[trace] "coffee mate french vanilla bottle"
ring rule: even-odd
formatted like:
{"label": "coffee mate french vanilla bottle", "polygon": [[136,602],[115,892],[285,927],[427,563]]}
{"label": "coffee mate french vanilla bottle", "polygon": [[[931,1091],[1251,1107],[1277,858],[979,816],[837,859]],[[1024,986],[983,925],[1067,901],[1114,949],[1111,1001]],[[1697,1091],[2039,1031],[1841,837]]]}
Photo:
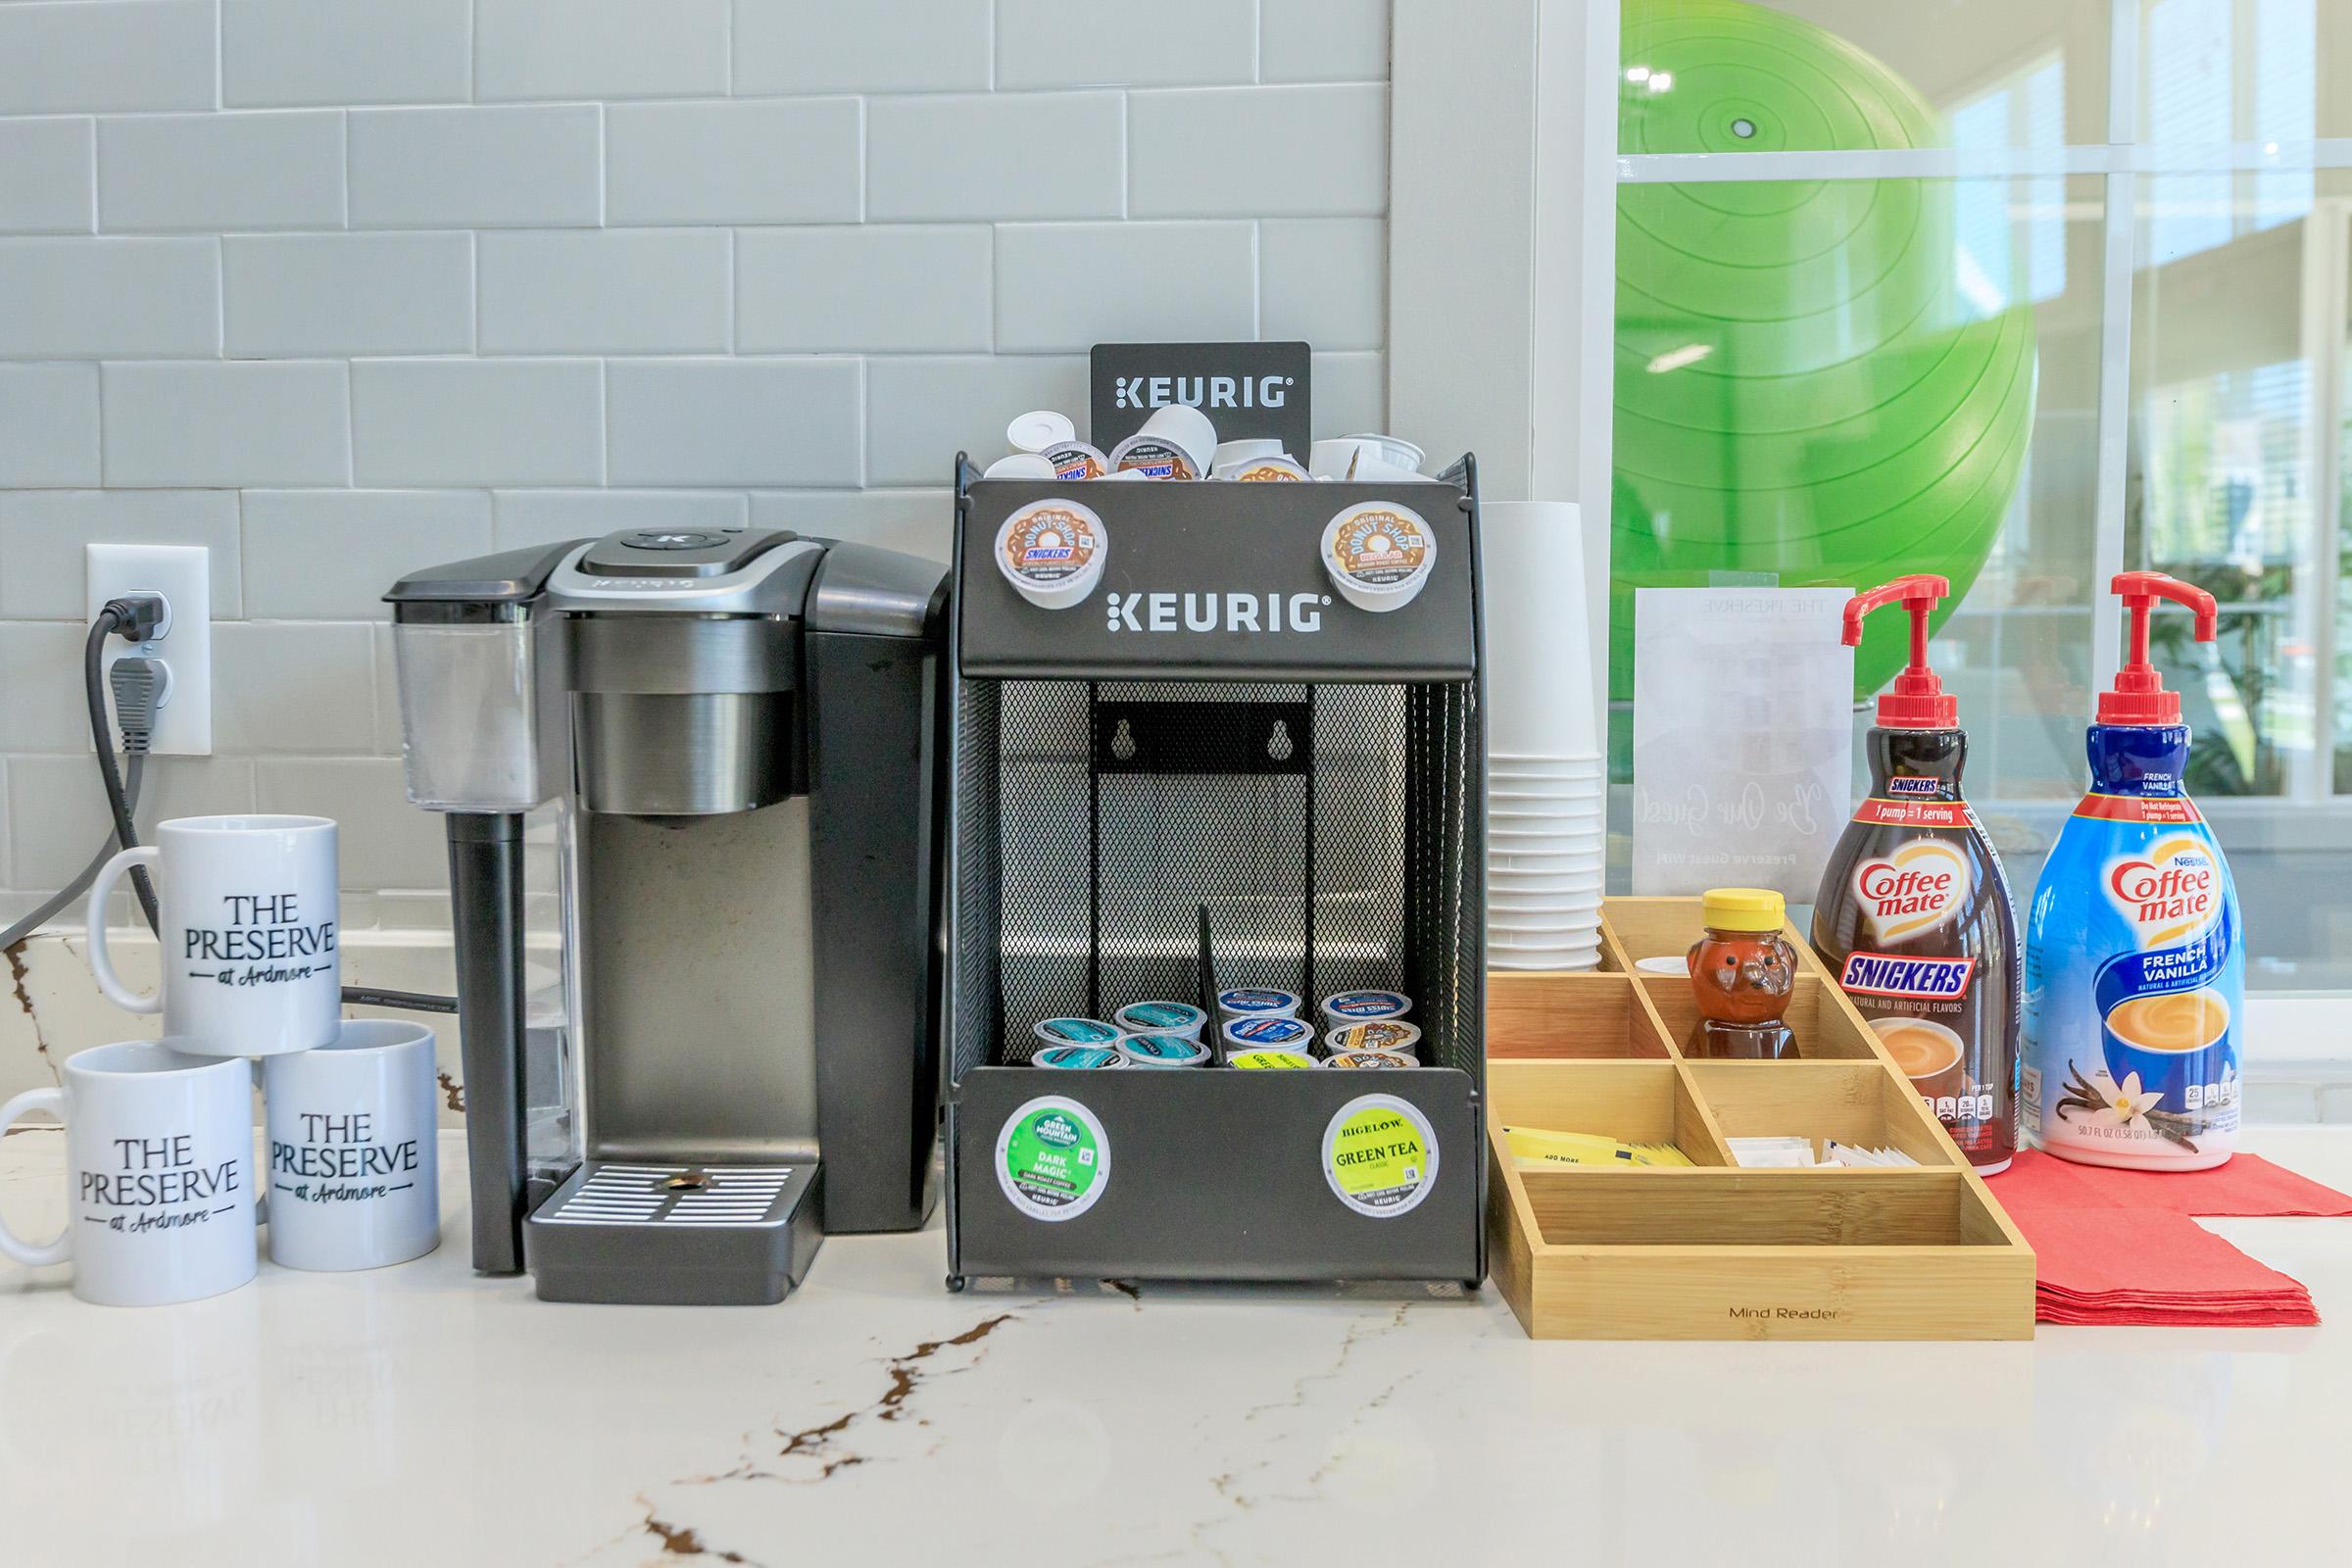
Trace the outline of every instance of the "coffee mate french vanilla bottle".
{"label": "coffee mate french vanilla bottle", "polygon": [[2166,691],[2148,657],[2149,615],[2164,598],[2192,608],[2197,641],[2215,639],[2218,610],[2212,595],[2158,572],[2120,573],[2111,585],[2130,614],[2130,660],[2101,698],[2087,737],[2090,787],[2065,825],[2044,868],[2028,917],[2025,966],[2025,1117],[2038,1147],[2080,1163],[2141,1169],[2197,1170],[2227,1162],[2238,1137],[2244,954],[2236,897],[2227,861],[2183,783],[2191,744],[2178,693]]}
{"label": "coffee mate french vanilla bottle", "polygon": [[1915,574],[1858,595],[1844,607],[1842,641],[1858,645],[1867,613],[1900,603],[1910,614],[1910,662],[1877,704],[1877,724],[1867,734],[1872,783],[1834,852],[1815,902],[1811,938],[1838,981],[1976,1170],[1988,1175],[2007,1168],[2016,1147],[2019,1008],[2016,913],[1995,849],[1960,794],[1967,740],[1957,723],[1956,705],[1927,662],[1929,616],[1950,588],[1944,577]]}

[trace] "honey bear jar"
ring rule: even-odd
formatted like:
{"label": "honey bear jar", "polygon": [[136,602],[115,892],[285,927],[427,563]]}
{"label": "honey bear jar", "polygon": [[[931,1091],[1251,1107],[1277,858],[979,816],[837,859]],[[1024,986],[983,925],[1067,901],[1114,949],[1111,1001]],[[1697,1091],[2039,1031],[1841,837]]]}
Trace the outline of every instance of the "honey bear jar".
{"label": "honey bear jar", "polygon": [[1783,1021],[1793,990],[1798,956],[1784,935],[1786,912],[1783,894],[1767,889],[1718,888],[1702,896],[1703,936],[1688,953],[1690,977],[1700,1017],[1684,1048],[1687,1056],[1723,1059],[1777,1060],[1796,1055],[1794,1036]]}

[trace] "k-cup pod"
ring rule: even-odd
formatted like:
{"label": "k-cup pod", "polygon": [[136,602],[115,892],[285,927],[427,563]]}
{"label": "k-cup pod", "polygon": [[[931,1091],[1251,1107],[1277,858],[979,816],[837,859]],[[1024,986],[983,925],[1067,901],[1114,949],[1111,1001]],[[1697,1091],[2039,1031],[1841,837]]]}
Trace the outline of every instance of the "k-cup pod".
{"label": "k-cup pod", "polygon": [[1165,476],[1147,471],[1141,468],[1113,469],[1102,477],[1107,481],[1149,481]]}
{"label": "k-cup pod", "polygon": [[1119,474],[1135,473],[1147,479],[1191,480],[1204,477],[1206,466],[1197,465],[1189,451],[1172,441],[1147,432],[1140,432],[1118,443],[1108,454],[1113,467]]}
{"label": "k-cup pod", "polygon": [[1351,990],[1335,994],[1322,1002],[1321,1010],[1330,1028],[1340,1028],[1352,1024],[1400,1018],[1411,1009],[1412,1000],[1403,994],[1385,990]]}
{"label": "k-cup pod", "polygon": [[1154,410],[1129,440],[1151,439],[1172,446],[1186,457],[1191,472],[1180,477],[1200,478],[1208,472],[1218,442],[1213,423],[1199,408],[1181,404],[1170,404]]}
{"label": "k-cup pod", "polygon": [[1261,1069],[1313,1069],[1317,1064],[1313,1057],[1301,1051],[1267,1048],[1257,1048],[1228,1053],[1227,1063],[1229,1067],[1249,1070]]}
{"label": "k-cup pod", "polygon": [[1411,1068],[1421,1065],[1417,1058],[1400,1053],[1370,1050],[1333,1053],[1320,1064],[1326,1068],[1348,1069],[1379,1069]]}
{"label": "k-cup pod", "polygon": [[1220,1026],[1219,1037],[1229,1058],[1234,1053],[1261,1049],[1289,1051],[1304,1055],[1310,1054],[1314,1039],[1313,1027],[1295,1016],[1265,1016],[1250,1018],[1236,1018]]}
{"label": "k-cup pod", "polygon": [[1057,1017],[1042,1020],[1033,1026],[1033,1034],[1047,1045],[1078,1045],[1108,1049],[1115,1046],[1126,1032],[1114,1025],[1101,1020],[1082,1017]]}
{"label": "k-cup pod", "polygon": [[1151,1001],[1133,1004],[1116,1010],[1114,1020],[1123,1030],[1131,1034],[1156,1033],[1177,1035],[1196,1040],[1200,1039],[1207,1020],[1204,1012],[1197,1006],[1177,1002]]}
{"label": "k-cup pod", "polygon": [[1391,466],[1417,473],[1422,470],[1426,458],[1425,450],[1413,443],[1385,433],[1359,432],[1344,438],[1362,445],[1381,461]]}
{"label": "k-cup pod", "polygon": [[1418,1026],[1396,1017],[1348,1024],[1330,1029],[1324,1037],[1325,1050],[1331,1054],[1352,1052],[1374,1052],[1397,1054],[1417,1058],[1422,1032]]}
{"label": "k-cup pod", "polygon": [[1303,466],[1286,457],[1277,456],[1250,459],[1221,469],[1212,469],[1210,477],[1214,480],[1236,482],[1301,482],[1311,478]]}
{"label": "k-cup pod", "polygon": [[1324,529],[1321,554],[1328,574],[1342,596],[1357,608],[1383,613],[1405,606],[1417,595],[1432,574],[1437,554],[1436,537],[1424,519],[1409,508],[1390,501],[1372,501],[1349,507],[1338,514]]}
{"label": "k-cup pod", "polygon": [[1103,453],[1089,443],[1081,440],[1067,439],[1047,447],[1040,455],[1051,465],[1056,477],[1063,480],[1090,480],[1103,478],[1111,472],[1109,462]]}
{"label": "k-cup pod", "polygon": [[1016,452],[994,461],[983,472],[983,478],[1007,478],[1052,479],[1057,476],[1054,466],[1042,456],[1026,452]]}
{"label": "k-cup pod", "polygon": [[1116,1049],[1132,1065],[1142,1067],[1195,1067],[1208,1064],[1212,1054],[1209,1048],[1195,1039],[1173,1033],[1146,1033],[1128,1036],[1120,1041]]}
{"label": "k-cup pod", "polygon": [[1248,438],[1220,442],[1214,450],[1210,465],[1212,475],[1220,469],[1236,466],[1252,460],[1270,457],[1288,457],[1280,438]]}
{"label": "k-cup pod", "polygon": [[1301,1007],[1301,999],[1294,994],[1274,989],[1244,987],[1219,992],[1215,999],[1220,1023],[1254,1017],[1296,1017]]}
{"label": "k-cup pod", "polygon": [[1114,1049],[1100,1046],[1056,1045],[1039,1051],[1030,1058],[1033,1065],[1054,1069],[1097,1069],[1128,1067],[1130,1060]]}
{"label": "k-cup pod", "polygon": [[1647,956],[1638,959],[1635,966],[1640,973],[1663,976],[1688,977],[1690,970],[1688,955],[1670,955]]}
{"label": "k-cup pod", "polygon": [[1074,423],[1058,411],[1039,410],[1020,415],[1006,426],[1007,443],[1018,453],[1043,454],[1075,437]]}
{"label": "k-cup pod", "polygon": [[1050,498],[1019,508],[1000,529],[997,541],[997,564],[1007,581],[1031,604],[1048,609],[1064,609],[1084,602],[1101,579],[1108,546],[1107,535],[1099,516],[1084,505],[1061,498]]}

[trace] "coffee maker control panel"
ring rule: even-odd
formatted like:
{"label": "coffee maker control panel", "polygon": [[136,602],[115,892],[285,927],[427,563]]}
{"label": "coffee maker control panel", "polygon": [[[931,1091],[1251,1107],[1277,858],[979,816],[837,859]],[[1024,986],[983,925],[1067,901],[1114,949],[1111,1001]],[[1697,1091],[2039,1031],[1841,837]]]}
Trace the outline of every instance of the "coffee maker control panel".
{"label": "coffee maker control panel", "polygon": [[708,529],[630,529],[594,541],[578,563],[578,570],[594,576],[698,578],[724,575],[739,570],[764,553],[797,537],[782,530]]}

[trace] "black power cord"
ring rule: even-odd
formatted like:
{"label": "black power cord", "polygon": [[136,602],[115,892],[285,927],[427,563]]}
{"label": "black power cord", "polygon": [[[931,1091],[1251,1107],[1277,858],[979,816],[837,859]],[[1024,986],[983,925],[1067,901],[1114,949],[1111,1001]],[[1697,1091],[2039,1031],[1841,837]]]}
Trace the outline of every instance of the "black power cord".
{"label": "black power cord", "polygon": [[[146,595],[111,599],[94,619],[85,642],[83,669],[92,739],[119,844],[125,850],[138,844],[130,800],[116,762],[107,714],[103,663],[106,637],[119,631],[128,642],[144,642],[164,621],[167,607],[160,596]],[[159,918],[153,887],[144,869],[134,866],[129,874],[141,912],[151,931],[158,930]]]}
{"label": "black power cord", "polygon": [[[146,642],[165,622],[169,608],[160,595],[133,594],[109,601],[94,619],[84,648],[84,683],[92,737],[115,827],[114,842],[125,849],[138,845],[133,813],[138,779],[150,739],[153,712],[161,684],[157,661],[127,658],[117,662],[114,674],[118,712],[125,716],[125,747],[129,755],[130,784],[115,763],[102,672],[105,639],[117,633],[132,643]],[[345,986],[340,993],[344,1004],[451,1014],[459,1010],[456,998],[372,987]],[[145,869],[133,866],[130,875],[143,917],[151,931],[160,934],[158,906]],[[71,900],[78,889],[70,887],[20,926],[28,930]],[[104,859],[105,850],[78,883],[84,887]]]}

